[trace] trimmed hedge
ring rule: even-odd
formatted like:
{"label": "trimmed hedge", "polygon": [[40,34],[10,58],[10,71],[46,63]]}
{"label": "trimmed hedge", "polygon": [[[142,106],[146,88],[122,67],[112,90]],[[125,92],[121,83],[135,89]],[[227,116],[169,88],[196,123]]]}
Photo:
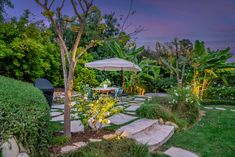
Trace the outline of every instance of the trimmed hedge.
{"label": "trimmed hedge", "polygon": [[50,135],[48,127],[49,126],[50,116],[49,111],[49,107],[41,91],[34,87],[30,84],[19,81],[12,79],[6,77],[0,76],[0,135],[0,141],[4,141],[11,137],[11,136],[15,136],[19,142],[23,144],[29,154],[33,157],[42,156],[46,156],[47,152],[48,143]]}

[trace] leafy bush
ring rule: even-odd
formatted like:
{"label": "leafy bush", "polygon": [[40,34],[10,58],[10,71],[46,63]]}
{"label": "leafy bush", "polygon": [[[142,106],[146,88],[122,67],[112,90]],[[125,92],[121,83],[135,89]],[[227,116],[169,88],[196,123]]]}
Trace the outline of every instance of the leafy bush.
{"label": "leafy bush", "polygon": [[82,57],[83,58],[79,59],[77,65],[75,69],[74,86],[74,90],[81,92],[83,92],[85,86],[88,85],[90,86],[88,87],[93,87],[98,85],[98,82],[96,78],[96,74],[95,71],[84,66],[85,64],[86,63],[92,60],[92,56],[89,54],[85,53]]}
{"label": "leafy bush", "polygon": [[114,108],[116,102],[114,99],[107,97],[102,97],[97,100],[91,100],[93,101],[82,99],[80,99],[78,104],[74,105],[74,109],[75,108],[79,118],[81,120],[85,127],[91,127],[96,130],[98,130],[101,128],[102,124],[107,124],[111,122],[107,119],[108,116],[113,114],[119,112],[119,110],[118,108]]}
{"label": "leafy bush", "polygon": [[160,105],[156,103],[146,103],[142,105],[141,106],[137,111],[137,114],[141,117],[145,118],[156,119],[162,118],[165,121],[170,121],[175,123],[181,128],[182,128],[186,127],[187,123],[185,120],[179,118],[177,114],[174,113]]}
{"label": "leafy bush", "polygon": [[5,76],[28,82],[32,82],[36,79],[40,77],[46,78],[52,82],[54,86],[59,86],[63,85],[62,69],[61,65],[59,49],[57,45],[52,41],[53,33],[48,29],[42,26],[40,22],[31,23],[29,20],[29,14],[27,11],[19,20],[13,19],[9,22],[5,23],[0,23],[0,74]]}
{"label": "leafy bush", "polygon": [[191,88],[189,87],[185,87],[183,88],[179,88],[170,90],[169,93],[170,97],[169,98],[169,102],[172,106],[172,109],[177,112],[191,124],[193,124],[197,119],[199,115],[199,102],[198,98],[194,95]]}
{"label": "leafy bush", "polygon": [[165,92],[171,88],[172,87],[176,85],[176,81],[175,78],[165,77],[161,77],[157,80],[159,81],[156,81],[156,86],[155,84],[156,89],[155,89],[156,91]]}
{"label": "leafy bush", "polygon": [[50,120],[49,109],[47,102],[40,90],[27,83],[25,83],[1,76],[0,77],[0,120],[1,124],[0,131],[0,141],[5,141],[14,135],[18,141],[18,142],[22,143],[25,148],[26,148],[28,153],[33,157],[40,156],[45,156],[46,152],[47,152],[47,148],[50,132],[48,131],[49,121]]}
{"label": "leafy bush", "polygon": [[235,105],[235,101],[233,100],[221,100],[207,99],[203,99],[201,102],[202,105]]}
{"label": "leafy bush", "polygon": [[204,99],[208,99],[221,100],[232,100],[230,101],[234,100],[235,102],[235,89],[234,87],[224,86],[221,86],[217,87],[211,87],[206,90],[205,93]]}
{"label": "leafy bush", "polygon": [[62,155],[59,157],[96,157],[94,156],[99,157],[150,157],[150,152],[149,154],[147,146],[138,144],[134,141],[129,139],[116,139],[114,140],[106,141],[89,143],[86,147],[84,147],[77,151]]}

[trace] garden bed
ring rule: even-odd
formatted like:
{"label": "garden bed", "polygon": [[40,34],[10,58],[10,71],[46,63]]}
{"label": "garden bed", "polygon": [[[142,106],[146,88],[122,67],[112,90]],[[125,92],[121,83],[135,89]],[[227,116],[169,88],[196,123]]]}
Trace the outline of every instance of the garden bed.
{"label": "garden bed", "polygon": [[63,134],[64,133],[54,133],[53,141],[52,142],[53,146],[50,146],[49,151],[51,153],[56,154],[60,154],[61,148],[67,145],[72,145],[73,143],[82,142],[89,142],[91,138],[92,139],[102,139],[104,135],[111,134],[115,133],[112,131],[101,129],[103,130],[98,131],[86,130],[85,132],[73,133],[70,139],[65,137]]}

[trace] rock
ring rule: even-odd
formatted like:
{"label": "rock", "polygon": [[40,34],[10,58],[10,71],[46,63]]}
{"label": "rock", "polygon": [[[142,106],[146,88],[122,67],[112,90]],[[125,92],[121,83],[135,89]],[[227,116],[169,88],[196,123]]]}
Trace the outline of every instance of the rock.
{"label": "rock", "polygon": [[106,134],[108,135],[105,135],[104,134],[103,139],[108,140],[118,137],[117,136],[116,134]]}
{"label": "rock", "polygon": [[20,153],[19,152],[18,157],[28,157],[30,156],[26,153]]}
{"label": "rock", "polygon": [[65,153],[76,150],[78,147],[76,146],[70,145],[68,145],[61,148],[61,153]]}
{"label": "rock", "polygon": [[11,138],[7,141],[4,143],[3,143],[1,147],[2,147],[2,153],[3,157],[18,157],[19,152],[19,148],[17,142],[17,140],[13,137]]}
{"label": "rock", "polygon": [[103,140],[101,139],[89,139],[90,142],[101,142]]}
{"label": "rock", "polygon": [[159,124],[163,125],[164,124],[164,120],[161,118],[158,120]]}
{"label": "rock", "polygon": [[180,128],[178,126],[178,125],[173,122],[169,121],[165,122],[166,125],[170,125],[174,127],[176,129]]}
{"label": "rock", "polygon": [[165,154],[166,154],[172,157],[200,157],[198,155],[189,151],[179,148],[175,147],[173,147],[169,148],[166,152],[165,150]]}
{"label": "rock", "polygon": [[78,147],[76,148],[80,148],[85,146],[89,143],[85,142],[77,142],[72,144]]}

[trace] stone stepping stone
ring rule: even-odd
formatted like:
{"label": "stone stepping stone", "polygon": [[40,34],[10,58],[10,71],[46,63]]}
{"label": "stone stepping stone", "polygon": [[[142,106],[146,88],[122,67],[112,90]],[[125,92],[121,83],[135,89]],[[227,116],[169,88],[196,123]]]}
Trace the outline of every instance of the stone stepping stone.
{"label": "stone stepping stone", "polygon": [[138,142],[142,144],[146,144],[151,152],[157,149],[165,143],[174,133],[174,126],[166,125],[154,124],[156,125],[154,125],[143,131],[138,133],[131,138],[135,139]]}
{"label": "stone stepping stone", "polygon": [[80,132],[84,132],[84,127],[80,120],[73,120],[75,121],[71,121],[71,132],[74,133]]}
{"label": "stone stepping stone", "polygon": [[235,110],[231,109],[230,111],[235,112]]}
{"label": "stone stepping stone", "polygon": [[63,112],[51,112],[50,115],[51,117],[55,117],[59,116],[63,114]]}
{"label": "stone stepping stone", "polygon": [[64,104],[55,104],[57,105],[53,105],[52,108],[53,109],[63,109],[64,111]]}
{"label": "stone stepping stone", "polygon": [[206,109],[213,109],[213,107],[203,107]]}
{"label": "stone stepping stone", "polygon": [[194,153],[187,150],[181,149],[183,148],[172,147],[170,148],[166,151],[165,150],[165,154],[166,154],[172,157],[200,157],[198,155]]}
{"label": "stone stepping stone", "polygon": [[130,138],[133,135],[137,134],[137,133],[142,131],[152,126],[157,123],[159,122],[157,120],[147,119],[143,118],[145,119],[140,119],[133,122],[127,125],[123,126],[117,130],[116,131],[115,133],[119,135],[123,133],[124,132],[126,132],[129,136],[130,134]]}
{"label": "stone stepping stone", "polygon": [[223,111],[227,109],[223,108],[215,108],[218,110],[222,110]]}
{"label": "stone stepping stone", "polygon": [[135,111],[141,106],[137,105],[134,106],[135,105],[133,105],[131,106],[130,106],[124,110],[129,111]]}
{"label": "stone stepping stone", "polygon": [[138,97],[133,100],[135,101],[146,101],[146,99],[144,98],[138,98]]}
{"label": "stone stepping stone", "polygon": [[64,121],[64,114],[63,114],[59,116],[57,116],[52,118],[51,121],[56,122],[60,121]]}
{"label": "stone stepping stone", "polygon": [[78,147],[74,145],[68,145],[61,148],[61,153],[67,153],[72,151],[76,151],[74,150],[78,149]]}
{"label": "stone stepping stone", "polygon": [[118,125],[126,123],[133,120],[137,118],[137,117],[124,114],[120,113],[121,114],[117,114],[112,116],[108,118],[111,122],[113,124]]}
{"label": "stone stepping stone", "polygon": [[60,152],[62,153],[66,153],[77,150],[78,149],[87,145],[87,143],[85,142],[78,142],[76,143],[71,144],[73,145],[69,145],[62,147]]}

